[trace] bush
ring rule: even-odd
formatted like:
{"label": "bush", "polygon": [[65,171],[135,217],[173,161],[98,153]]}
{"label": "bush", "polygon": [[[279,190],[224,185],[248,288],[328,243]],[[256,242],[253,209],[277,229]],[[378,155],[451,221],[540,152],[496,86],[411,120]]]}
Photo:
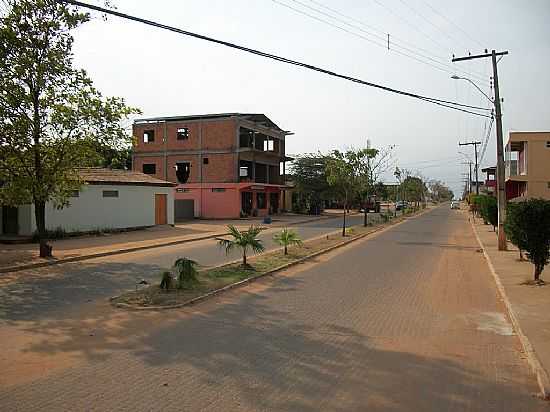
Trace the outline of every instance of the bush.
{"label": "bush", "polygon": [[485,224],[490,224],[493,226],[494,230],[498,224],[498,209],[497,200],[494,196],[481,195],[476,197],[476,201],[478,202],[479,206],[479,211],[483,219]]}
{"label": "bush", "polygon": [[171,272],[167,271],[165,271],[161,273],[161,277],[160,288],[167,291],[172,287],[172,282],[173,280]]}
{"label": "bush", "polygon": [[196,279],[197,272],[196,267],[198,263],[190,259],[184,257],[176,260],[174,264],[174,268],[176,272],[176,276],[178,283],[177,285],[178,289],[181,289],[191,285],[197,283],[197,277]]}
{"label": "bush", "polygon": [[518,203],[507,203],[506,221],[504,223],[504,230],[508,239],[517,247],[519,251],[519,259],[523,261],[522,248],[525,246],[522,240],[524,236],[522,234],[517,224],[518,218],[516,214],[519,213]]}
{"label": "bush", "polygon": [[521,250],[525,250],[528,258],[535,266],[534,275],[534,281],[539,282],[544,266],[548,264],[550,257],[550,201],[542,199],[531,199],[510,206],[505,227],[506,232],[509,236],[511,241]]}

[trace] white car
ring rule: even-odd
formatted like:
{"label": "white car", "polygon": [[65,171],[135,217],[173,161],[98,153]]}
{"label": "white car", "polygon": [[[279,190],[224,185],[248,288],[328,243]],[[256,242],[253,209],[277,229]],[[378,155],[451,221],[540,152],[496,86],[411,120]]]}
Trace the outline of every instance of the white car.
{"label": "white car", "polygon": [[460,209],[460,203],[457,201],[451,201],[450,208],[453,209]]}

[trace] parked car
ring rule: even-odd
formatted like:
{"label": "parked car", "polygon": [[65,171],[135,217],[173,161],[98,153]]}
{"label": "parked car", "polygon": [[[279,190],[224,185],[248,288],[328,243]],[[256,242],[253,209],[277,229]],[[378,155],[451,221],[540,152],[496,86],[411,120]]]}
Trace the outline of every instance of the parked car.
{"label": "parked car", "polygon": [[406,209],[408,206],[408,202],[404,201],[397,201],[395,205],[395,210],[399,211],[400,210]]}
{"label": "parked car", "polygon": [[453,209],[460,209],[460,203],[457,201],[451,201],[450,208]]}
{"label": "parked car", "polygon": [[373,211],[376,213],[380,213],[381,205],[380,201],[376,200],[376,196],[370,196],[365,202],[362,209],[361,208],[361,212],[365,212],[365,208],[367,211]]}

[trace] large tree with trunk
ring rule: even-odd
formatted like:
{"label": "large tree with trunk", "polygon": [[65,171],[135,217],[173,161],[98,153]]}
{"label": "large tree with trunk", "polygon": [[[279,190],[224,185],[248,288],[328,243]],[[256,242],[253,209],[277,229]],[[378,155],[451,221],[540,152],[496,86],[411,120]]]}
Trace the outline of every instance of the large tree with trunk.
{"label": "large tree with trunk", "polygon": [[0,22],[0,182],[0,203],[8,205],[30,203],[34,204],[37,232],[40,239],[41,256],[47,255],[45,209],[47,203],[52,202],[59,207],[67,206],[69,194],[82,185],[77,171],[81,167],[97,164],[101,154],[97,147],[119,149],[129,146],[131,138],[120,123],[130,115],[139,111],[127,106],[123,99],[114,97],[105,98],[95,87],[85,71],[73,67],[73,38],[70,31],[89,20],[90,16],[73,7],[54,0],[6,0],[7,8]]}

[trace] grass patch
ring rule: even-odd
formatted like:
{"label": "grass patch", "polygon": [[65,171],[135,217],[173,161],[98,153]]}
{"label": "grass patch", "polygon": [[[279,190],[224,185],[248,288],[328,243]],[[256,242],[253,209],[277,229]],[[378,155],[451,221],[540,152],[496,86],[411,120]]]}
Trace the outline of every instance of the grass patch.
{"label": "grass patch", "polygon": [[[196,276],[196,282],[186,285],[180,289],[173,287],[167,290],[161,289],[159,285],[153,285],[134,291],[130,291],[113,299],[113,304],[122,303],[137,307],[170,306],[183,303],[207,293],[246,279],[263,274],[288,263],[295,262],[316,252],[360,236],[366,232],[372,231],[373,227],[365,227],[358,225],[343,238],[340,234],[327,235],[317,239],[304,241],[301,247],[290,247],[286,256],[282,250],[263,253],[249,258],[249,265],[243,267],[241,263],[230,264],[218,267],[199,270]],[[376,224],[377,228],[388,224]]]}

